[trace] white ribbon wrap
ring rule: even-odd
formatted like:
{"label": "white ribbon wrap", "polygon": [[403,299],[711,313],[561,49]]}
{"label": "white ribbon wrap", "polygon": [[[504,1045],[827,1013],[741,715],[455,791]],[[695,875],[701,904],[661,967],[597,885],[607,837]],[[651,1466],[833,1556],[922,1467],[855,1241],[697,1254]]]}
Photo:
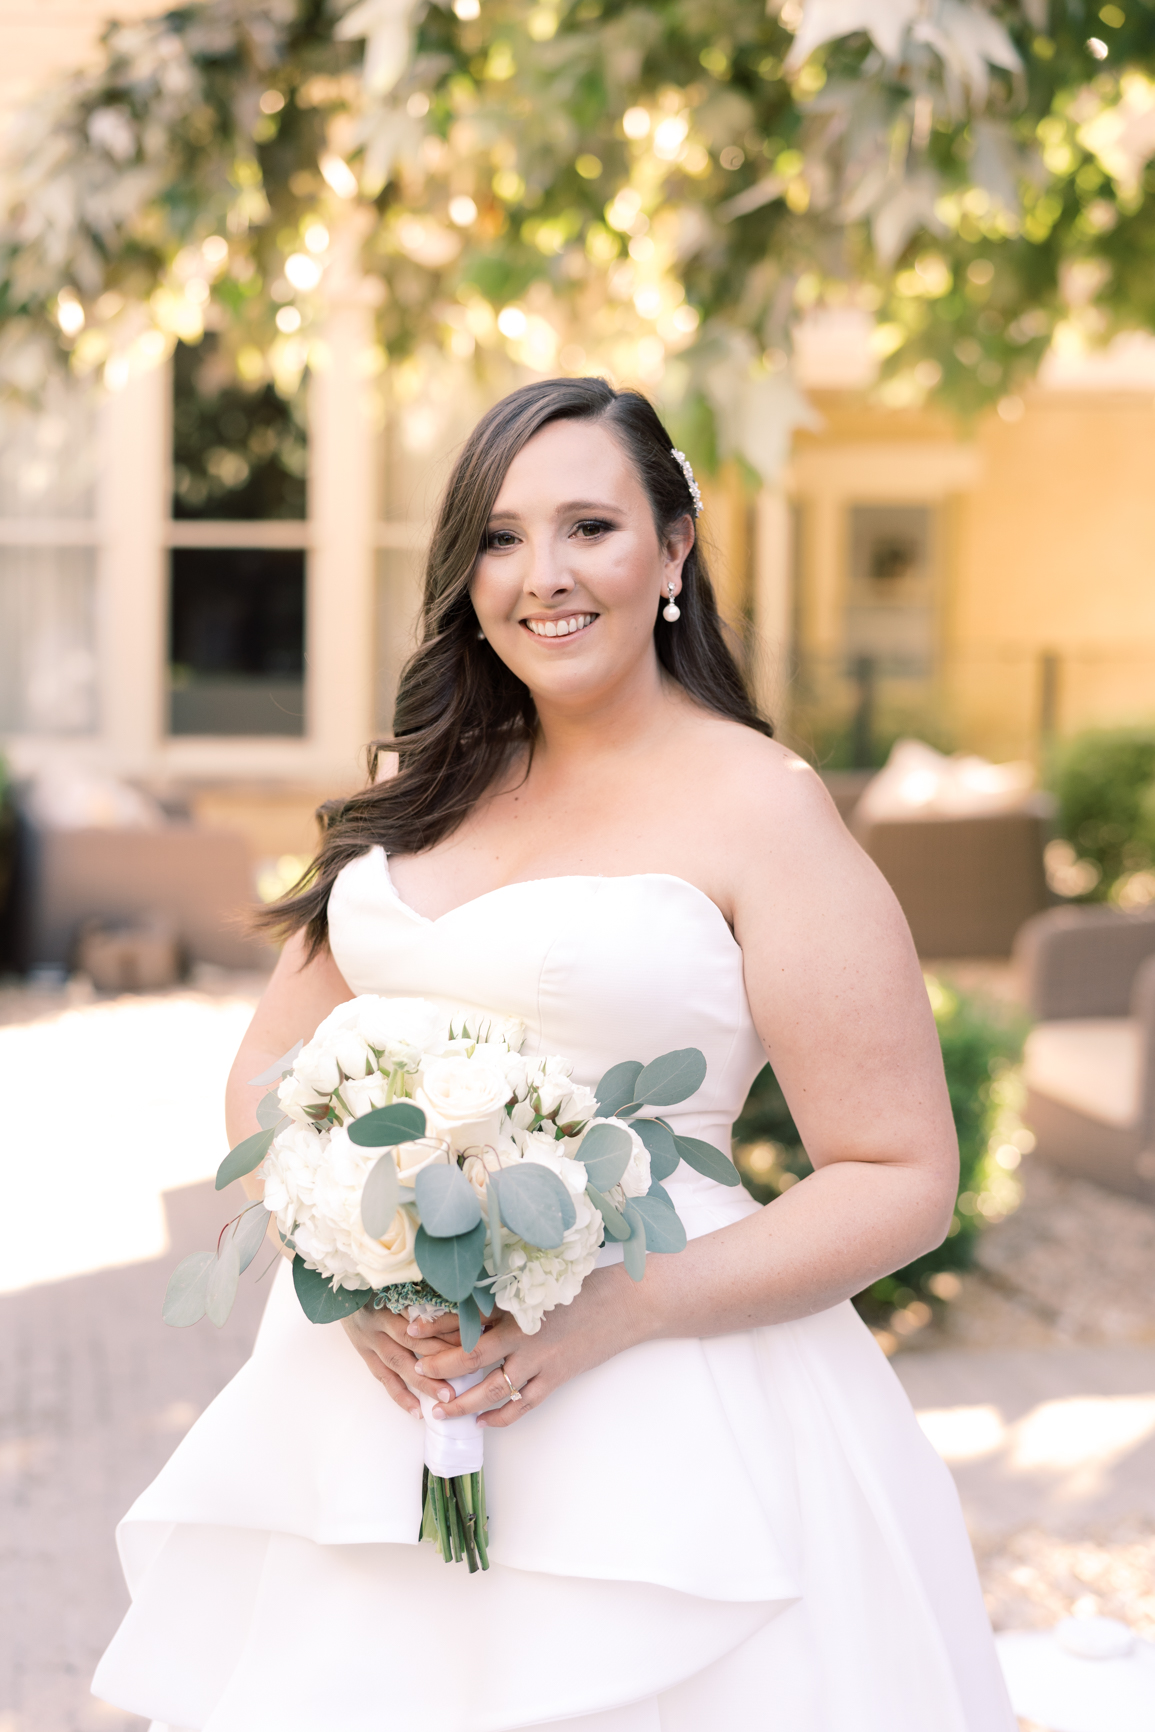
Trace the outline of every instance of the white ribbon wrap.
{"label": "white ribbon wrap", "polygon": [[[476,1415],[469,1414],[454,1418],[438,1418],[433,1415],[434,1398],[422,1393],[419,1399],[425,1423],[424,1460],[431,1473],[439,1477],[450,1478],[480,1471],[483,1464],[484,1432],[478,1427]],[[458,1396],[480,1382],[487,1374],[488,1368],[460,1377],[446,1379]]]}

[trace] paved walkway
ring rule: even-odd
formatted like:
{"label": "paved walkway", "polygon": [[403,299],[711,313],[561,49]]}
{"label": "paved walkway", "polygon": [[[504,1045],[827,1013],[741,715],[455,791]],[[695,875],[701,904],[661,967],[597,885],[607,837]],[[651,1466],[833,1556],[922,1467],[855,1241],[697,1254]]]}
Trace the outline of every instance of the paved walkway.
{"label": "paved walkway", "polygon": [[[214,990],[67,1008],[46,1000],[31,1024],[15,1021],[25,1005],[0,992],[0,1090],[3,1099],[36,1103],[28,1134],[10,1138],[1,1159],[8,1219],[20,1219],[0,1270],[0,1732],[126,1732],[145,1723],[90,1698],[88,1680],[127,1603],[112,1538],[115,1522],[167,1458],[179,1438],[248,1355],[264,1293],[247,1277],[227,1328],[171,1331],[159,1319],[166,1276],[183,1254],[208,1245],[231,1209],[209,1178],[225,1145],[218,1105],[226,1067],[252,1002],[252,983],[217,982]],[[1122,1616],[1155,1636],[1155,1343],[998,1348],[941,1346],[900,1354],[894,1363],[927,1430],[956,1475],[983,1569],[993,1616],[1000,1628],[1052,1621],[1076,1604]]]}

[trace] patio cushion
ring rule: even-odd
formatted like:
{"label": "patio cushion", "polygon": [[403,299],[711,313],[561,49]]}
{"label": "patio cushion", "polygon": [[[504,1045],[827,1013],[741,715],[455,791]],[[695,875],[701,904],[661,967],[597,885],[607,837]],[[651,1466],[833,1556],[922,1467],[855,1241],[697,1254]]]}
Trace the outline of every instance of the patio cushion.
{"label": "patio cushion", "polygon": [[1143,1023],[1133,1018],[1068,1019],[1042,1023],[1033,1028],[1026,1042],[1024,1080],[1030,1089],[1104,1124],[1125,1128],[1136,1125],[1141,1107],[1143,1072]]}

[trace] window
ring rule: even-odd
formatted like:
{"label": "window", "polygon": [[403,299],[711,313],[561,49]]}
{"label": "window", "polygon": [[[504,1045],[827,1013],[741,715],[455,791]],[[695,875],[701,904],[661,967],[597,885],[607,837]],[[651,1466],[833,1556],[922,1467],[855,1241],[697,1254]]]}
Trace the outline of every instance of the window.
{"label": "window", "polygon": [[921,505],[857,505],[849,507],[849,567],[845,616],[846,650],[851,665],[869,659],[879,674],[894,679],[924,679],[933,672],[936,615],[934,607],[935,519],[934,507]]}
{"label": "window", "polygon": [[50,381],[38,412],[6,406],[0,412],[0,732],[32,735],[85,735],[96,730],[98,715],[96,636],[96,573],[99,536],[94,489],[97,449],[95,406],[89,395],[59,380]]}
{"label": "window", "polygon": [[306,528],[306,442],[302,393],[288,402],[267,385],[249,391],[230,382],[211,333],[195,348],[179,344],[174,360],[173,491],[169,565],[169,733],[175,736],[301,736],[305,734]]}

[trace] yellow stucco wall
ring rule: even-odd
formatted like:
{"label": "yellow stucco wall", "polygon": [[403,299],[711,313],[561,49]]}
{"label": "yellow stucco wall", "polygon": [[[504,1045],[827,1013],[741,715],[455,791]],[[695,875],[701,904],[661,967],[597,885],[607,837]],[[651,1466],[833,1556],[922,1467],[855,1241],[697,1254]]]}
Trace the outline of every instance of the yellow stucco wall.
{"label": "yellow stucco wall", "polygon": [[1039,390],[1028,396],[1025,415],[1012,425],[991,414],[968,428],[932,412],[886,413],[849,398],[818,398],[826,427],[799,437],[793,482],[800,515],[798,649],[820,668],[837,663],[846,580],[845,507],[871,499],[935,503],[941,530],[937,572],[940,669],[921,699],[951,744],[999,757],[1037,754],[1043,715],[1043,656],[1057,656],[1052,716],[1061,735],[1092,724],[1155,720],[1155,402],[1146,394],[1051,393]]}

